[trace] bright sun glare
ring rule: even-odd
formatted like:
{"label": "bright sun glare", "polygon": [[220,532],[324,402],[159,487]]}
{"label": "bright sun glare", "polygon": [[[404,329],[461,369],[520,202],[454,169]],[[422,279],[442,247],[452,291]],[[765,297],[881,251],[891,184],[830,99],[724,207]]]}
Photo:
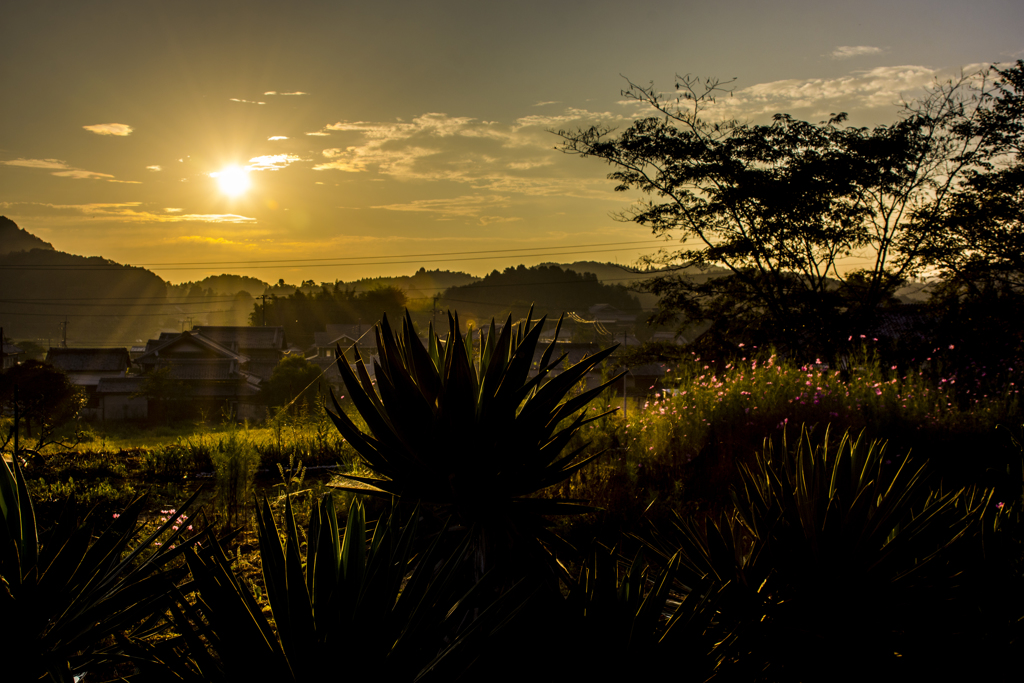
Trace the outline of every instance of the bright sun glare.
{"label": "bright sun glare", "polygon": [[232,197],[240,195],[246,191],[250,185],[250,181],[248,175],[248,170],[236,166],[232,166],[209,175],[217,179],[220,188],[222,192]]}

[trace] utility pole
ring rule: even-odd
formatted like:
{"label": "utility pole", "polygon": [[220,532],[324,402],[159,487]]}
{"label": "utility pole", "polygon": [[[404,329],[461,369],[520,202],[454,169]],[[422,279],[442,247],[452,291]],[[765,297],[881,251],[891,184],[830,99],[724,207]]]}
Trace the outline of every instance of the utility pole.
{"label": "utility pole", "polygon": [[67,348],[67,329],[68,323],[67,316],[65,316],[65,319],[61,325],[62,329],[62,335],[61,348]]}
{"label": "utility pole", "polygon": [[436,323],[436,313],[438,297],[438,293],[437,295],[436,292],[433,298],[432,321],[432,325],[436,333],[437,328]]}
{"label": "utility pole", "polygon": [[266,295],[265,294],[254,298],[260,298],[262,301],[262,326],[266,326]]}

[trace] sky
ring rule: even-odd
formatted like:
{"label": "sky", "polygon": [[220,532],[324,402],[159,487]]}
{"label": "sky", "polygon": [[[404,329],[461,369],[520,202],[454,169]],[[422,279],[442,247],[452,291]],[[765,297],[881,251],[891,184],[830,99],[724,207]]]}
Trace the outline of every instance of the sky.
{"label": "sky", "polygon": [[521,0],[515,3],[444,1],[145,1],[38,0],[5,4],[0,25],[0,212],[60,250],[149,268],[172,283],[228,272],[288,283],[350,281],[364,277],[410,274],[421,266],[482,274],[512,265],[595,260],[630,264],[661,246],[644,227],[614,219],[639,196],[615,192],[604,162],[564,154],[554,130],[605,126],[620,129],[651,112],[621,94],[630,81],[670,91],[678,74],[736,80],[722,110],[742,120],[762,121],[779,111],[814,122],[846,110],[853,125],[875,126],[896,121],[900,99],[912,100],[936,82],[992,64],[1024,59],[1024,4],[1018,0],[934,1],[722,0],[717,2]]}

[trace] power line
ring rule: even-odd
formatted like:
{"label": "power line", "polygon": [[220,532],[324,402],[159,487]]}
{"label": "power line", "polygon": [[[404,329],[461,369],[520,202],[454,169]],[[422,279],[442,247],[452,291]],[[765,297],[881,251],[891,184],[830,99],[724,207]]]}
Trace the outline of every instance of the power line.
{"label": "power line", "polygon": [[[454,258],[426,258],[414,255],[404,255],[393,258],[412,258],[416,260],[369,261],[350,263],[308,263],[311,259],[296,260],[296,263],[305,261],[300,267],[308,268],[315,267],[344,267],[378,265],[400,265],[445,262],[457,262],[491,260],[500,257],[495,255]],[[0,270],[49,271],[87,271],[120,270],[137,266],[72,264],[66,266],[17,264],[0,266]],[[578,250],[574,249],[570,251],[555,251],[531,254],[519,254],[523,256],[555,256],[615,252],[616,248]],[[282,263],[292,262],[278,262],[273,265],[249,265],[253,263],[270,263],[261,261],[251,262],[225,262],[217,262],[224,265],[244,265],[250,269],[283,268]],[[206,262],[187,266],[178,265],[164,266],[157,264],[149,264],[150,267],[158,267],[162,270],[196,270],[209,265]],[[498,252],[464,252],[467,253],[494,254]],[[525,249],[508,251],[529,251]],[[372,258],[370,257],[351,257],[354,258]],[[328,259],[335,262],[339,259]]]}
{"label": "power line", "polygon": [[[176,312],[148,313],[141,313],[127,312],[123,314],[100,314],[96,313],[74,314],[66,314],[66,317],[81,318],[119,318],[150,317],[163,317],[172,315]],[[43,317],[65,317],[65,313],[38,313],[22,312],[0,311],[0,315]],[[192,311],[193,314],[203,314],[232,312],[234,309],[220,309],[209,311]]]}

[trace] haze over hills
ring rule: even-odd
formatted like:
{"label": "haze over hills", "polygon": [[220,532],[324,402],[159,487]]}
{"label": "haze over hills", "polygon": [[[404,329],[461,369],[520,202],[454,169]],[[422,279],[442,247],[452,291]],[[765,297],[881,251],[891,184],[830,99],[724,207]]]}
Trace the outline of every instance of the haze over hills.
{"label": "haze over hills", "polygon": [[[281,280],[272,285],[256,278],[225,273],[193,282],[169,283],[145,268],[123,265],[101,257],[87,257],[66,253],[24,230],[5,217],[0,217],[0,320],[8,339],[34,341],[43,346],[58,346],[66,333],[68,346],[129,346],[158,336],[160,332],[180,330],[191,325],[248,325],[257,296],[287,297],[299,290],[310,296],[324,288],[357,293],[393,287],[402,290],[411,308],[428,308],[446,292],[480,283],[482,278],[464,272],[420,269],[410,276],[366,278],[350,282],[289,284]],[[558,268],[595,273],[599,282],[607,279],[610,285],[627,285],[646,276],[611,264],[582,262]],[[642,307],[651,308],[650,295],[639,295]],[[573,302],[575,307],[587,308],[583,300]]]}

